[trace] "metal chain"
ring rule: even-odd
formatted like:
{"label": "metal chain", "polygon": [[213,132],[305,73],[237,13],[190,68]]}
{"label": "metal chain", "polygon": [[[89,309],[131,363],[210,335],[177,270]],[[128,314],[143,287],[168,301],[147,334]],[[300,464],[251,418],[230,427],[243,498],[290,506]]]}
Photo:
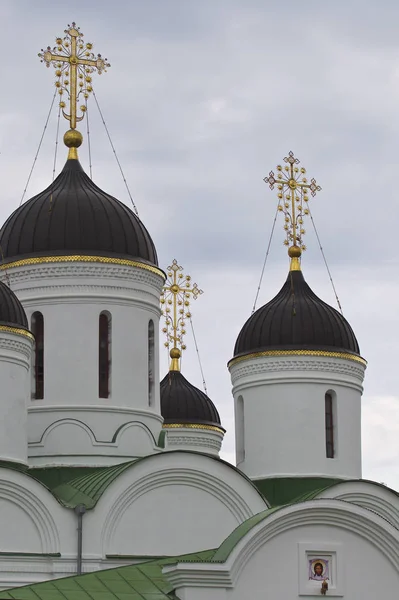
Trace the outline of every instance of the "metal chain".
{"label": "metal chain", "polygon": [[50,213],[52,209],[53,195],[53,190],[52,186],[54,182],[55,176],[57,157],[58,146],[59,130],[60,122],[61,106],[59,106],[57,124],[56,133],[55,144],[54,159],[53,164],[52,181],[50,197],[49,202],[49,211]]}
{"label": "metal chain", "polygon": [[133,199],[123,171],[114,146],[107,126],[104,119],[103,114],[99,105],[96,94],[93,89],[93,94],[99,113],[107,134],[111,147],[116,159],[119,168],[124,182],[135,213],[138,218],[139,216],[138,211]]}
{"label": "metal chain", "polygon": [[47,117],[40,141],[37,150],[31,169],[20,201],[19,206],[21,206],[25,196],[31,177],[40,151],[43,140],[47,127],[51,113],[57,93],[57,88],[55,91]]}
{"label": "metal chain", "polygon": [[197,354],[199,364],[202,378],[202,381],[205,393],[208,395],[207,388],[204,375],[202,364],[200,356],[197,342],[196,338],[192,321],[192,317],[190,316],[190,321],[194,342],[194,343]]}
{"label": "metal chain", "polygon": [[272,227],[268,245],[262,269],[258,287],[252,310],[251,315],[255,312],[258,299],[263,279],[265,269],[270,249],[276,223],[278,212],[278,208],[279,202],[278,202],[274,219]]}
{"label": "metal chain", "polygon": [[90,130],[89,125],[89,116],[87,98],[85,98],[86,111],[85,112],[86,117],[87,121],[87,133],[88,147],[89,163],[90,177],[92,180],[92,167],[91,146]]}
{"label": "metal chain", "polygon": [[53,166],[52,179],[52,183],[54,182],[56,167],[57,158],[58,146],[59,130],[60,126],[60,122],[61,106],[59,106],[57,124],[56,133],[55,144],[54,159]]}
{"label": "metal chain", "polygon": [[333,289],[337,304],[342,315],[343,315],[343,312],[341,304],[337,294],[335,286],[332,277],[326,258],[324,252],[318,233],[313,217],[310,210],[309,205],[308,207],[309,213],[310,219],[311,219],[316,236],[322,256],[328,273],[331,284]]}

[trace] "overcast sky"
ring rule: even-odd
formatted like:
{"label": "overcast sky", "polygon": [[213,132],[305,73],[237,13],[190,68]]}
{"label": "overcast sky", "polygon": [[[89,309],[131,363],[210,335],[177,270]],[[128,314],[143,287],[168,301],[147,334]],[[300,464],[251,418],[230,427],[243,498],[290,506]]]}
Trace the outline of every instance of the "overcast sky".
{"label": "overcast sky", "polygon": [[[98,0],[50,4],[41,0],[0,0],[2,35],[0,122],[1,223],[19,204],[53,96],[53,72],[40,63],[36,53],[53,42],[73,20],[112,66],[107,73],[93,81],[97,96],[138,209],[157,246],[161,268],[166,268],[175,257],[205,292],[191,308],[209,394],[217,406],[227,431],[223,457],[234,461],[233,403],[227,361],[231,358],[236,337],[251,312],[275,212],[276,198],[262,180],[292,149],[323,189],[310,204],[346,318],[352,325],[368,364],[363,401],[363,476],[399,488],[398,302],[399,292],[398,272],[399,48],[397,32],[399,4],[391,0],[277,1],[263,0],[138,0],[105,2]],[[94,181],[129,205],[129,199],[93,100],[89,106]],[[286,278],[288,266],[281,219],[275,232],[258,305],[264,304],[277,293]],[[303,270],[308,283],[321,298],[335,306],[335,299],[312,228],[308,223]],[[26,198],[46,187],[52,178],[57,118],[54,109]],[[183,372],[191,382],[201,388],[201,378],[192,339],[188,336]],[[61,170],[67,154],[60,142],[56,170]],[[81,162],[88,172],[87,144],[80,151]],[[61,134],[69,127],[66,121],[61,123]],[[164,351],[162,373],[167,369]]]}

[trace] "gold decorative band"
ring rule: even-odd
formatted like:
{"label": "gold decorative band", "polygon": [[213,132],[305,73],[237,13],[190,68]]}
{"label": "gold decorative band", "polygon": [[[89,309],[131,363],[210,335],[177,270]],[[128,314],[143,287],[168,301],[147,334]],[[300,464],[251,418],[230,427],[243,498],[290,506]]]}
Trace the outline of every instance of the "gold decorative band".
{"label": "gold decorative band", "polygon": [[361,357],[350,353],[329,351],[313,350],[301,350],[270,350],[251,353],[231,359],[228,364],[228,368],[239,362],[249,359],[261,357],[276,356],[305,356],[328,357],[351,360],[359,363],[363,365],[367,365],[367,361]]}
{"label": "gold decorative band", "polygon": [[14,334],[21,335],[28,338],[32,340],[34,339],[34,336],[28,331],[24,329],[10,326],[0,325],[0,332],[6,332]]}
{"label": "gold decorative band", "polygon": [[85,262],[94,263],[113,264],[140,268],[149,271],[158,275],[165,279],[165,276],[162,270],[154,266],[128,259],[122,259],[109,257],[82,255],[69,255],[65,256],[51,256],[35,257],[18,260],[14,262],[0,264],[0,270],[5,270],[13,268],[31,265],[51,263],[76,262]]}
{"label": "gold decorative band", "polygon": [[186,423],[188,424],[180,423],[175,423],[171,424],[164,424],[161,426],[165,429],[169,429],[167,428],[174,429],[181,428],[198,429],[214,431],[221,433],[224,435],[225,431],[223,429],[216,426],[199,424]]}

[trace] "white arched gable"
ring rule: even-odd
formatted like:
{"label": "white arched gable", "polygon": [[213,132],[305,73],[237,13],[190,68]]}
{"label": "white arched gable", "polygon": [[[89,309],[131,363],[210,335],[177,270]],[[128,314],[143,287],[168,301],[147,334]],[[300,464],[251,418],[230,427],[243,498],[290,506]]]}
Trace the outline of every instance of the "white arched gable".
{"label": "white arched gable", "polygon": [[318,495],[318,498],[334,498],[358,505],[375,512],[399,529],[399,494],[384,485],[364,480],[360,481],[351,481],[339,483],[325,490]]}
{"label": "white arched gable", "polygon": [[373,512],[341,501],[327,500],[315,500],[308,502],[290,506],[276,511],[252,529],[237,545],[232,552],[229,561],[233,580],[237,579],[245,565],[254,553],[262,546],[287,531],[306,526],[311,527],[322,526],[350,532],[371,543],[383,554],[399,574],[399,532]]}
{"label": "white arched gable", "polygon": [[321,595],[321,581],[309,582],[307,550],[313,551],[310,555],[317,556],[323,552],[332,556],[331,565],[335,559],[338,566],[331,578],[335,578],[335,590],[331,580],[327,596],[355,598],[389,597],[389,591],[396,587],[399,575],[399,531],[373,512],[346,502],[334,500],[314,500],[269,511],[254,518],[252,527],[250,522],[243,525],[230,535],[215,553],[211,563],[181,563],[164,567],[163,572],[175,590],[175,594],[188,600],[196,598],[195,592],[199,585],[207,589],[207,597],[217,598],[221,588],[229,589],[229,598],[236,600],[246,597],[260,597],[267,590],[274,600],[284,600],[301,596],[312,597]]}
{"label": "white arched gable", "polygon": [[111,555],[173,555],[218,546],[231,530],[257,512],[264,510],[266,503],[251,483],[235,469],[222,461],[201,454],[177,451],[154,456],[138,461],[117,478],[104,494],[95,509],[86,518],[86,531],[90,528],[90,539],[94,540],[99,523],[104,524],[94,545],[101,547],[103,557]]}
{"label": "white arched gable", "polygon": [[64,542],[66,551],[71,551],[73,547],[73,539],[70,540],[71,511],[63,508],[45,487],[24,473],[2,467],[0,471],[0,552],[15,552],[45,554],[55,554],[61,552],[61,546]]}

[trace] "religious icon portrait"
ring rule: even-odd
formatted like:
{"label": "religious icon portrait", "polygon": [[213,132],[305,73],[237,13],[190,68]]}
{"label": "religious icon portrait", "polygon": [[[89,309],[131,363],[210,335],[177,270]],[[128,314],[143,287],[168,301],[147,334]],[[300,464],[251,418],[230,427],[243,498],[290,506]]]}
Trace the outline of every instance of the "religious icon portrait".
{"label": "religious icon portrait", "polygon": [[309,580],[320,581],[329,580],[329,560],[322,558],[315,557],[309,559],[308,564],[308,576]]}

